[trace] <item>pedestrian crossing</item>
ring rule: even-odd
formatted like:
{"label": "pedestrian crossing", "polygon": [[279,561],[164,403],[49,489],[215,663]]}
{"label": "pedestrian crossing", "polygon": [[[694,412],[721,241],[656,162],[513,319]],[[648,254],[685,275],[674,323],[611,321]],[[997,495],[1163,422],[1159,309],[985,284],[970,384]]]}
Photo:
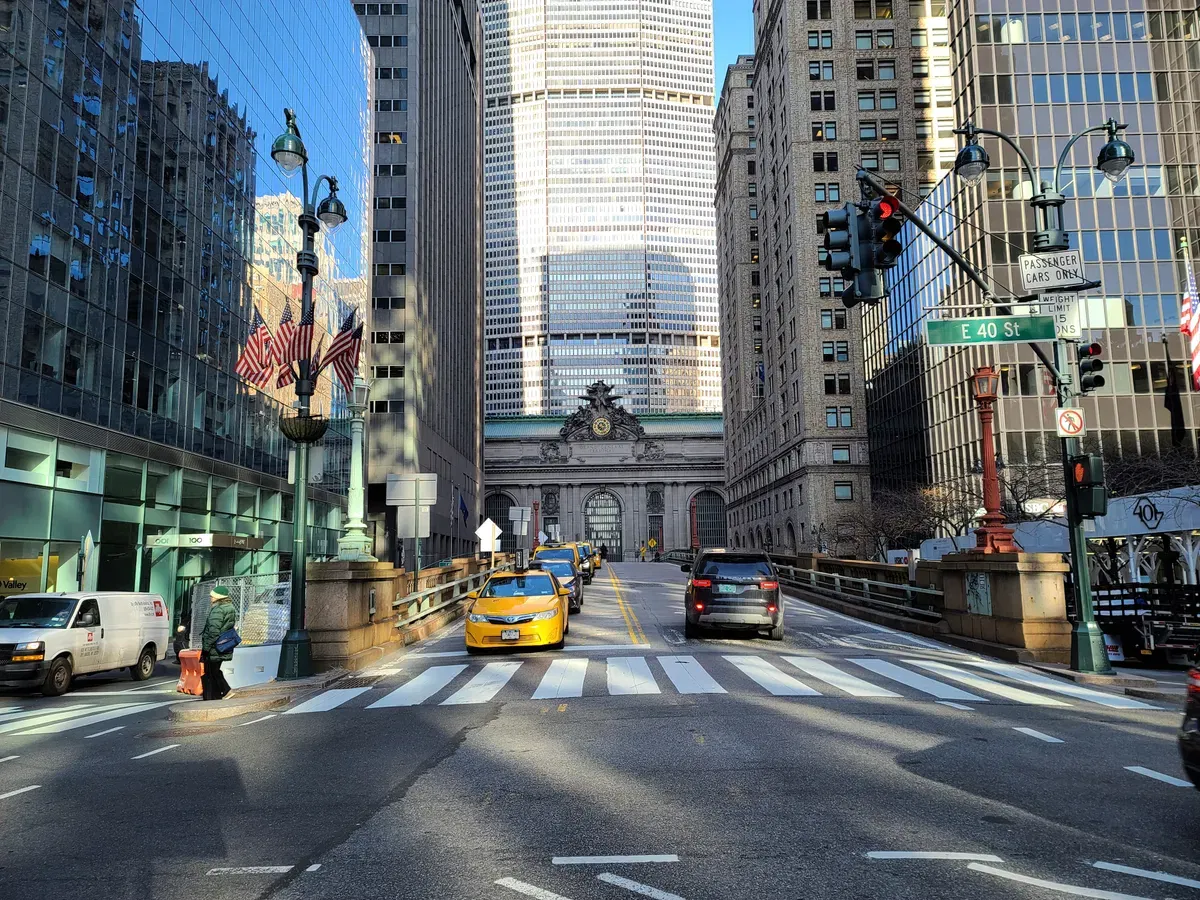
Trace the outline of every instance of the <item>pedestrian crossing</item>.
{"label": "pedestrian crossing", "polygon": [[0,716],[0,742],[8,737],[55,735],[87,728],[103,723],[125,718],[165,707],[181,701],[139,701],[130,700],[115,703],[95,702],[70,702],[60,705],[36,705],[25,708],[15,707],[6,709]]}
{"label": "pedestrian crossing", "polygon": [[496,702],[578,699],[595,696],[628,697],[656,695],[759,695],[772,697],[885,700],[930,700],[949,704],[1003,702],[1036,707],[1071,707],[1073,702],[1125,710],[1154,710],[1160,707],[1139,700],[1079,686],[1009,664],[956,657],[953,663],[918,657],[895,659],[860,657],[830,661],[813,656],[787,655],[772,657],[745,654],[707,655],[668,654],[562,658],[431,665],[393,688],[387,681],[374,687],[326,690],[283,712],[283,716],[326,712],[345,707],[371,710],[419,706],[468,706]]}

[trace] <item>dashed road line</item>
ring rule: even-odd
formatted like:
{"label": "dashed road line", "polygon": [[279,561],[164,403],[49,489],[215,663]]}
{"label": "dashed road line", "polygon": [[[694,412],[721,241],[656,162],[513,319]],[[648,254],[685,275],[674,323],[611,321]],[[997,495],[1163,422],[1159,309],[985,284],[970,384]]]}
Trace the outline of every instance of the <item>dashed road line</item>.
{"label": "dashed road line", "polygon": [[131,760],[139,760],[179,747],[179,744],[170,744],[142,754],[132,757]]}
{"label": "dashed road line", "polygon": [[597,879],[609,884],[655,900],[685,900],[681,896],[610,873],[601,873]]}
{"label": "dashed road line", "polygon": [[14,760],[21,758],[19,755],[10,755],[0,759],[0,763],[2,763]]}
{"label": "dashed road line", "polygon": [[1062,744],[1063,740],[1034,729],[1026,727],[1014,727],[1014,730],[1021,733],[1047,743]]}
{"label": "dashed road line", "polygon": [[234,727],[242,727],[259,723],[275,717],[275,714],[269,714],[247,722],[236,724]]}
{"label": "dashed road line", "polygon": [[510,877],[506,877],[494,881],[496,885],[501,886],[538,900],[571,900],[563,896]]}
{"label": "dashed road line", "polygon": [[1054,882],[976,863],[969,863],[968,869],[1056,892],[1101,900],[1150,900],[1150,898]]}
{"label": "dashed road line", "polygon": [[1177,876],[1161,871],[1153,871],[1100,861],[1093,862],[1093,867],[1104,870],[1158,881],[1177,885],[1200,889],[1200,881]]}
{"label": "dashed road line", "polygon": [[1004,861],[996,855],[963,852],[925,851],[870,851],[864,855],[870,859],[886,860],[905,859],[991,862],[1000,863]]}
{"label": "dashed road line", "polygon": [[95,738],[111,734],[124,729],[125,726],[116,726],[105,730],[85,736],[85,739]]}
{"label": "dashed road line", "polygon": [[640,854],[638,855],[579,856],[552,857],[552,865],[624,864],[631,863],[670,863],[679,862],[678,854]]}
{"label": "dashed road line", "polygon": [[974,707],[969,706],[951,701],[943,700],[936,700],[935,703],[945,706],[964,711],[974,711]]}
{"label": "dashed road line", "polygon": [[32,785],[25,787],[0,794],[0,800],[8,799],[8,798],[39,789],[42,785]]}
{"label": "dashed road line", "polygon": [[1173,786],[1184,787],[1193,787],[1193,785],[1188,781],[1141,766],[1125,766],[1124,768],[1128,771],[1148,777],[1165,783]]}
{"label": "dashed road line", "polygon": [[206,872],[206,876],[228,876],[274,874],[286,874],[294,868],[291,864],[281,866],[258,866],[224,867],[212,868]]}

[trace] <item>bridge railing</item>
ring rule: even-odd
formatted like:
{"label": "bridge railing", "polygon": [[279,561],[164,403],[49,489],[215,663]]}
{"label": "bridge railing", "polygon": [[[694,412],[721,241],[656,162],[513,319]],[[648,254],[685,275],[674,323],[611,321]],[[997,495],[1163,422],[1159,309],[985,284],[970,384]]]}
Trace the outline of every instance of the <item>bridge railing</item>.
{"label": "bridge railing", "polygon": [[470,592],[480,589],[494,571],[498,569],[486,569],[465,577],[414,592],[394,600],[393,606],[398,616],[396,627],[402,628],[412,624],[430,615],[464,600]]}
{"label": "bridge railing", "polygon": [[836,599],[849,604],[927,622],[935,623],[942,620],[943,593],[935,589],[877,581],[808,569],[776,565],[780,580],[789,586]]}

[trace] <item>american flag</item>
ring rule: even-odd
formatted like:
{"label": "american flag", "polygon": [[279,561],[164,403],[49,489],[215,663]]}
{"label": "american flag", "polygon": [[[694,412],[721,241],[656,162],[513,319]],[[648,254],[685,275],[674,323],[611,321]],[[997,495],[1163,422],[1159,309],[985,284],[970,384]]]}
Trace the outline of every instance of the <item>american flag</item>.
{"label": "american flag", "polygon": [[[363,327],[360,323],[351,334],[345,349],[332,359],[332,365],[339,380],[347,392],[352,390],[354,377],[358,367],[359,357],[363,336]],[[333,348],[331,344],[330,353],[326,358],[326,365],[330,365]]]}
{"label": "american flag", "polygon": [[254,380],[265,369],[271,365],[271,347],[272,341],[269,329],[255,306],[250,336],[235,366],[235,372],[243,378]]}
{"label": "american flag", "polygon": [[269,383],[274,372],[275,368],[274,363],[269,363],[263,370],[248,379],[261,389],[266,387]]}
{"label": "american flag", "polygon": [[277,359],[280,363],[307,359],[310,354],[314,332],[314,314],[311,306],[302,316],[298,325],[292,329],[289,340],[280,353]]}
{"label": "american flag", "polygon": [[325,366],[329,365],[342,353],[347,349],[352,339],[357,311],[352,310],[343,321],[342,325],[332,341],[328,352],[325,356]]}
{"label": "american flag", "polygon": [[282,314],[274,343],[274,363],[281,365],[293,361],[296,357],[289,355],[296,330],[290,300],[286,300],[285,309]]}
{"label": "american flag", "polygon": [[284,388],[294,383],[296,379],[293,367],[289,364],[285,364],[280,367],[276,383],[276,388]]}
{"label": "american flag", "polygon": [[1180,248],[1184,259],[1187,283],[1186,290],[1182,303],[1181,318],[1181,331],[1189,337],[1193,385],[1196,390],[1200,390],[1200,294],[1198,294],[1196,277],[1188,249],[1186,237],[1180,237]]}

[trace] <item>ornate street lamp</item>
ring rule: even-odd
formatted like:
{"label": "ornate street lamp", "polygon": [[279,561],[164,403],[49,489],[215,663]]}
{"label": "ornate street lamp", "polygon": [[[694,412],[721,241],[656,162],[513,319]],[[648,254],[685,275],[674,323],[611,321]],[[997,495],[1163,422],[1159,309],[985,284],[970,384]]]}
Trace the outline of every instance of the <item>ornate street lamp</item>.
{"label": "ornate street lamp", "polygon": [[368,406],[369,383],[360,373],[354,377],[349,407],[351,434],[351,455],[347,518],[343,535],[339,539],[339,560],[373,562],[378,560],[371,555],[372,539],[367,533],[364,519],[365,503],[363,478],[364,460],[363,438],[364,432],[364,415]]}
{"label": "ornate street lamp", "polygon": [[[329,423],[324,417],[310,415],[310,406],[316,376],[309,357],[297,361],[295,415],[280,415],[279,430],[295,444],[293,537],[291,579],[291,601],[289,629],[282,643],[278,675],[280,679],[304,677],[312,673],[311,642],[305,627],[306,572],[308,528],[307,491],[309,446],[323,438]],[[310,321],[313,305],[313,282],[319,271],[314,239],[323,224],[330,232],[348,219],[346,208],[337,196],[338,185],[335,178],[325,175],[319,176],[311,196],[309,190],[308,156],[292,109],[285,109],[286,130],[276,138],[270,154],[286,178],[301,171],[303,209],[297,219],[303,234],[303,247],[297,253],[297,269],[302,277],[301,322]],[[328,184],[329,194],[318,203],[317,197],[323,181]]]}
{"label": "ornate street lamp", "polygon": [[1002,512],[993,431],[994,412],[993,405],[997,398],[999,375],[993,367],[989,365],[978,368],[971,381],[974,398],[978,406],[981,423],[983,494],[985,512],[982,526],[976,532],[978,549],[986,553],[1000,552],[1005,553],[1017,552],[1018,548],[1013,539],[1013,531],[1005,525],[1005,518]]}

